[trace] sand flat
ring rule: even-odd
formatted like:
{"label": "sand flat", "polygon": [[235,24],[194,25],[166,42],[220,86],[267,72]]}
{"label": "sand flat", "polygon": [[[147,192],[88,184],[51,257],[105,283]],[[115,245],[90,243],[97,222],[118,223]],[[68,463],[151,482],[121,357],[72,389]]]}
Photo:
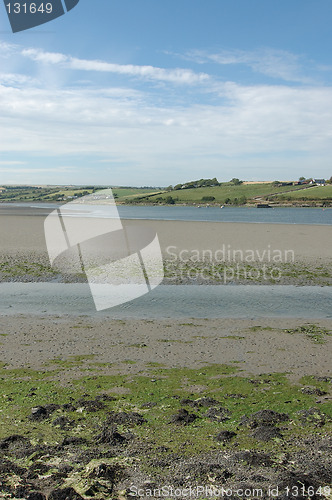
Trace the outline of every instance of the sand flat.
{"label": "sand flat", "polygon": [[[295,261],[317,262],[315,261],[332,262],[332,226],[281,224],[213,222],[132,220],[122,220],[124,226],[132,225],[151,228],[157,232],[164,257],[172,259],[172,254],[186,250],[190,252],[194,250],[209,250],[214,253],[222,248],[245,251],[252,250],[261,254],[266,250],[294,251]],[[45,216],[17,215],[2,215],[0,219],[1,243],[1,253],[15,252],[29,252],[46,253],[46,245],[44,233],[44,222]]]}
{"label": "sand flat", "polygon": [[[116,320],[108,318],[41,316],[18,315],[13,317],[3,316],[0,321],[1,339],[2,346],[0,359],[8,369],[26,366],[35,369],[45,368],[45,364],[57,359],[67,360],[74,356],[87,356],[86,367],[91,366],[104,373],[142,373],[150,363],[158,363],[167,367],[188,367],[192,368],[214,364],[233,364],[240,370],[242,375],[278,372],[284,372],[294,379],[299,379],[302,375],[332,376],[331,357],[332,335],[323,335],[324,344],[316,342],[303,332],[287,333],[286,329],[294,329],[314,323],[318,327],[332,332],[332,320],[274,319],[214,319]],[[81,374],[71,372],[70,376],[75,378]]]}

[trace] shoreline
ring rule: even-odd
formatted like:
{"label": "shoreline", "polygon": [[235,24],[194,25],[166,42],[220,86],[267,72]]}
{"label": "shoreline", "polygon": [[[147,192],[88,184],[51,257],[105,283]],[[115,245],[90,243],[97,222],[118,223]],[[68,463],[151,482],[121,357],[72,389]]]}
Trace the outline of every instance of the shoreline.
{"label": "shoreline", "polygon": [[[310,202],[279,203],[263,202],[265,204],[270,206],[263,208],[317,208],[332,209],[332,202],[328,199],[318,199]],[[212,207],[217,208],[221,206],[221,203],[207,203],[195,201],[191,202],[170,204],[164,203],[155,203],[133,202],[123,201],[116,199],[116,205],[135,206],[144,206],[148,207],[155,206],[171,207],[173,206],[177,207],[181,206],[194,207],[198,206],[203,208],[208,207]],[[24,204],[45,205],[52,203],[62,206],[64,202],[53,202],[49,200],[33,201],[35,200],[25,201],[27,200],[4,201],[0,200],[0,210],[2,205]],[[238,204],[227,203],[226,207],[234,208],[235,207],[256,208],[261,202],[257,201],[256,203]],[[71,201],[68,199],[67,203]]]}

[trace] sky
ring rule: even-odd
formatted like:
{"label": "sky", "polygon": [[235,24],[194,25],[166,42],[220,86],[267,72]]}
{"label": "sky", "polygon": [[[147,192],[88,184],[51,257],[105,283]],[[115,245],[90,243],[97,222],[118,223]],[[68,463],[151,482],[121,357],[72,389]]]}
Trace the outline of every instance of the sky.
{"label": "sky", "polygon": [[326,0],[80,0],[77,6],[63,16],[39,27],[12,34],[3,1],[0,5],[0,184],[92,184],[116,186],[166,186],[196,179],[217,177],[218,181],[227,181],[234,177],[244,180],[289,180],[304,177],[331,178],[332,168],[332,1]]}

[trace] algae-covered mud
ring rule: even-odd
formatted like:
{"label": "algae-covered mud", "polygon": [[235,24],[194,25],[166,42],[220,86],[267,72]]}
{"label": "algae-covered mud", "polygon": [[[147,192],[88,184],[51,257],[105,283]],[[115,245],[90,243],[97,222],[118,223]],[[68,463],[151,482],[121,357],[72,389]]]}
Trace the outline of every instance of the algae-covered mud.
{"label": "algae-covered mud", "polygon": [[18,318],[2,318],[1,331],[2,354],[1,381],[1,417],[0,444],[1,498],[32,499],[63,499],[188,498],[189,494],[193,498],[331,498],[332,395],[330,358],[332,329],[328,319],[313,323],[296,320],[250,320],[125,321],[100,319],[22,316]]}
{"label": "algae-covered mud", "polygon": [[[223,488],[232,498],[239,498],[242,490],[251,491],[250,497],[270,498],[269,489],[273,488],[277,498],[287,498],[287,488],[301,492],[300,498],[329,498],[331,471],[331,432],[332,413],[328,395],[331,391],[331,377],[304,376],[296,383],[290,383],[285,374],[261,374],[257,376],[242,376],[237,365],[214,365],[193,369],[165,369],[154,365],[147,366],[144,374],[101,375],[99,364],[83,357],[55,362],[37,372],[30,369],[2,369],[2,422],[0,446],[2,485],[2,498],[75,499],[149,497],[151,493],[170,498],[172,489],[182,499],[188,489],[198,498],[208,498],[206,491],[217,493]],[[71,370],[77,375],[71,380],[61,381],[62,369]]]}

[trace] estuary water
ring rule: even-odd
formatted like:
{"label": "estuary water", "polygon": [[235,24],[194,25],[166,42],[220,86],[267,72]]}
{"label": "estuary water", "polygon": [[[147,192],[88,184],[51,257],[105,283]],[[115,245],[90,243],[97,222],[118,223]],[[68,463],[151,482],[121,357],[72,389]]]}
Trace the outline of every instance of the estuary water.
{"label": "estuary water", "polygon": [[123,319],[130,318],[148,318],[153,319],[172,318],[242,318],[282,317],[317,318],[332,318],[332,287],[324,287],[281,285],[272,286],[258,285],[199,286],[181,285],[161,285],[147,294],[124,304],[102,311],[96,312],[88,284],[38,283],[0,283],[0,314],[5,315],[19,314],[48,315],[100,316]]}
{"label": "estuary water", "polygon": [[[332,208],[279,207],[271,208],[241,207],[217,207],[171,206],[116,205],[121,219],[173,220],[190,221],[233,222],[288,224],[332,225]],[[49,213],[63,205],[58,203],[14,203],[10,204],[0,203],[0,215],[37,215],[46,217]],[[77,204],[77,209],[84,209],[85,216],[92,217],[103,217],[108,216],[109,210],[104,211],[103,206],[95,205],[92,211],[91,207]]]}

